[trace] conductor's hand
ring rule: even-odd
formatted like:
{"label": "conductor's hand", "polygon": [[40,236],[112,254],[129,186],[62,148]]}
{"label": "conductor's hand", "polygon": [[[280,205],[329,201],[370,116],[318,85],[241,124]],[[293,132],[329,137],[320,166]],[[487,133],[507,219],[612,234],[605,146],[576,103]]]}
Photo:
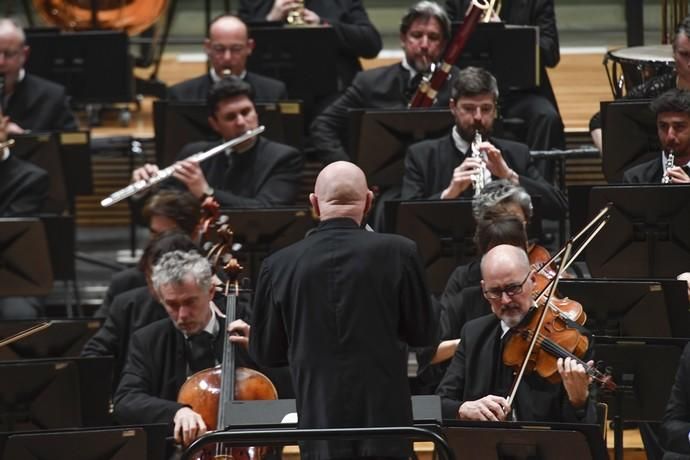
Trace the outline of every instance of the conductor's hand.
{"label": "conductor's hand", "polygon": [[482,163],[478,158],[467,157],[459,166],[454,169],[452,178],[447,188],[441,193],[441,199],[454,199],[461,195],[466,189],[472,186],[472,176],[478,173]]}
{"label": "conductor's hand", "polygon": [[198,162],[194,160],[182,160],[176,164],[175,170],[173,176],[185,184],[191,193],[196,197],[200,199],[208,187],[208,184]]}
{"label": "conductor's hand", "polygon": [[242,346],[246,349],[248,346],[251,326],[244,321],[239,319],[233,321],[228,325],[229,339],[232,342],[238,344]]}
{"label": "conductor's hand", "polygon": [[[591,377],[587,373],[585,367],[577,361],[569,357],[564,359],[560,357],[557,361],[557,369],[560,374],[570,402],[576,408],[581,408],[586,404],[589,393],[589,385],[591,381]],[[590,361],[586,364],[591,367],[595,362]]]}
{"label": "conductor's hand", "polygon": [[289,12],[299,7],[299,3],[294,0],[275,0],[272,9],[266,17],[266,21],[284,21],[286,18]]}
{"label": "conductor's hand", "polygon": [[188,407],[181,407],[176,413],[174,417],[174,436],[177,443],[186,447],[203,434],[207,432],[207,428],[200,414],[197,413]]}
{"label": "conductor's hand", "polygon": [[668,169],[666,173],[671,179],[671,183],[676,184],[686,184],[690,183],[690,178],[686,172],[682,168],[678,166],[673,167]]}
{"label": "conductor's hand", "polygon": [[133,171],[131,181],[136,182],[140,180],[147,180],[158,173],[159,169],[157,165],[153,164],[147,163]]}
{"label": "conductor's hand", "polygon": [[505,421],[511,410],[510,405],[506,399],[502,397],[494,395],[488,395],[476,401],[467,401],[462,404],[458,411],[458,419],[462,420],[481,421]]}

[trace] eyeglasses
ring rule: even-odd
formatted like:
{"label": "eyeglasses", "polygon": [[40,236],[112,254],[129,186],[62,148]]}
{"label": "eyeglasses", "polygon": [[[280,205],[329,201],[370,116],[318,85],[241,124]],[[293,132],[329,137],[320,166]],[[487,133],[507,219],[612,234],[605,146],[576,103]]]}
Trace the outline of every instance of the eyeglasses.
{"label": "eyeglasses", "polygon": [[11,59],[17,57],[22,51],[22,49],[8,50],[10,49],[6,50],[0,50],[0,55],[1,55],[6,59]]}
{"label": "eyeglasses", "polygon": [[531,275],[531,271],[529,271],[523,281],[519,283],[511,284],[502,288],[494,288],[487,290],[483,291],[485,297],[489,300],[496,300],[501,299],[504,292],[509,298],[521,294],[523,291],[523,287],[525,283],[530,276]]}
{"label": "eyeglasses", "polygon": [[213,44],[210,48],[212,54],[219,56],[225,55],[228,50],[232,54],[236,54],[240,53],[244,50],[246,46],[241,44],[232,45],[227,47],[221,44]]}

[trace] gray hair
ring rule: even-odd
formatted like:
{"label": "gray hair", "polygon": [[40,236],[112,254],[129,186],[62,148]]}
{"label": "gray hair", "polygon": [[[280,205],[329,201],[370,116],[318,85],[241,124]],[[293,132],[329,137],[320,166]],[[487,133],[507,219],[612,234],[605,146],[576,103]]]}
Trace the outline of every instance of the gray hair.
{"label": "gray hair", "polygon": [[416,20],[421,19],[427,20],[433,18],[437,20],[440,24],[442,29],[444,40],[448,40],[450,38],[451,30],[451,22],[447,14],[443,8],[435,2],[426,0],[423,0],[411,6],[402,18],[400,28],[400,33],[404,35],[408,32],[411,26]]}
{"label": "gray hair", "polygon": [[451,97],[456,101],[460,98],[466,96],[476,96],[488,93],[493,94],[496,101],[499,96],[499,92],[496,78],[488,71],[482,68],[469,66],[463,69],[459,72],[458,76],[454,81],[451,90]]}
{"label": "gray hair", "polygon": [[203,290],[208,290],[211,285],[211,277],[212,275],[210,263],[202,256],[195,251],[187,252],[176,250],[161,256],[157,263],[154,265],[151,278],[154,289],[158,292],[162,286],[170,284],[180,284],[185,281],[188,277],[192,277],[198,286]]}
{"label": "gray hair", "polygon": [[508,181],[504,180],[497,180],[491,182],[485,186],[481,194],[473,199],[472,205],[474,218],[478,221],[486,219],[490,220],[498,214],[503,214],[498,212],[496,208],[500,206],[504,206],[511,203],[515,203],[519,205],[527,219],[531,219],[533,212],[532,200],[529,194],[520,186],[515,185]]}
{"label": "gray hair", "polygon": [[0,29],[6,27],[15,28],[16,32],[19,37],[22,44],[26,44],[26,37],[23,29],[21,25],[15,19],[9,18],[0,18]]}
{"label": "gray hair", "polygon": [[675,51],[677,47],[677,39],[680,34],[682,34],[689,38],[690,38],[690,16],[687,16],[677,25],[674,31],[674,36],[673,40],[672,45],[673,50]]}

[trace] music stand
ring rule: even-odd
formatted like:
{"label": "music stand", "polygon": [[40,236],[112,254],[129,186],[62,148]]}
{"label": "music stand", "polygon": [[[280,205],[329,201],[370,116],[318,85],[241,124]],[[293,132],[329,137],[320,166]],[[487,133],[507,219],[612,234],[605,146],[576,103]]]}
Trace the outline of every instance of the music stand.
{"label": "music stand", "polygon": [[[65,183],[72,206],[76,195],[93,195],[93,180],[90,141],[91,137],[89,131],[78,131],[76,132],[60,132],[59,137],[60,149],[63,169],[65,178]],[[74,214],[74,209],[71,209],[71,213]]]}
{"label": "music stand", "polygon": [[443,431],[450,447],[459,459],[505,460],[522,459],[536,460],[557,459],[577,459],[608,460],[608,454],[600,428],[596,425],[556,423],[512,422],[463,422],[455,420],[444,420]]}
{"label": "music stand", "polygon": [[286,84],[290,98],[302,100],[307,120],[311,120],[318,102],[338,92],[337,53],[338,46],[336,34],[332,27],[264,27],[259,23],[249,24],[250,33],[255,43],[255,47],[247,61],[247,68],[251,71],[280,80]]}
{"label": "music stand", "polygon": [[53,283],[53,276],[51,268],[44,260],[45,256],[48,252],[48,247],[44,227],[40,220],[35,218],[2,218],[0,222],[0,297],[21,296],[41,296],[50,293]]}
{"label": "music stand", "polygon": [[[462,53],[454,64],[460,68],[471,66],[484,68],[492,73],[496,78],[501,92],[508,92],[514,90],[532,89],[540,85],[539,54],[540,50],[538,45],[539,35],[538,27],[530,26],[507,25],[501,22],[493,23],[479,23],[471,35]],[[454,22],[452,26],[453,36],[461,23]]]}
{"label": "music stand", "polygon": [[61,159],[59,138],[57,133],[42,133],[38,134],[24,134],[11,136],[15,142],[12,148],[12,154],[21,159],[32,163],[46,171],[50,177],[50,185],[47,199],[42,208],[43,212],[59,214],[67,208],[68,201],[65,183],[65,177]]}
{"label": "music stand", "polygon": [[129,55],[129,39],[127,33],[112,31],[82,31],[78,32],[49,33],[39,32],[27,33],[27,42],[31,49],[33,58],[28,59],[26,66],[28,72],[62,84],[75,104],[130,102],[134,100],[134,80],[131,59]]}
{"label": "music stand", "polygon": [[350,120],[349,152],[353,162],[360,166],[367,176],[369,184],[381,187],[400,186],[404,172],[404,158],[407,147],[411,144],[425,139],[441,137],[449,134],[454,121],[448,109],[424,109],[406,110],[395,109],[391,110],[353,110],[349,112]]}
{"label": "music stand", "polygon": [[[0,361],[45,358],[55,358],[78,357],[84,345],[101,327],[103,320],[87,318],[89,319],[82,319],[51,320],[51,326],[47,329],[1,348],[0,349]],[[36,320],[9,320],[0,322],[0,340],[41,322]]]}
{"label": "music stand", "polygon": [[273,252],[298,241],[304,238],[309,230],[313,228],[315,223],[308,208],[288,208],[256,209],[221,209],[221,215],[227,215],[229,223],[233,232],[235,245],[239,244],[239,248],[236,253],[240,262],[242,263],[252,282],[256,282],[261,261]]}
{"label": "music stand", "polygon": [[559,289],[562,294],[578,301],[582,304],[587,314],[586,328],[596,335],[613,336],[677,337],[690,337],[690,313],[688,309],[687,282],[675,280],[653,281],[649,280],[577,279],[562,279],[559,283]]}
{"label": "music stand", "polygon": [[66,428],[85,426],[102,426],[111,423],[109,411],[112,376],[112,357],[49,359],[0,362],[0,374],[11,378],[0,379],[0,431],[20,431],[39,429]]}
{"label": "music stand", "polygon": [[[208,124],[208,110],[205,102],[173,101],[157,100],[153,104],[156,157],[159,166],[167,166],[174,162],[178,153],[186,144],[196,141],[209,141],[218,140],[219,136]],[[266,130],[263,134],[267,138],[274,141],[288,144],[301,150],[304,142],[304,119],[300,101],[281,101],[277,102],[254,103],[260,124],[265,126]]]}
{"label": "music stand", "polygon": [[656,116],[649,108],[650,100],[639,100],[622,100],[606,102],[602,102],[600,107],[602,124],[602,167],[605,178],[610,183],[618,183],[622,181],[624,171],[636,165],[649,160],[660,154],[661,148],[656,129]]}
{"label": "music stand", "polygon": [[609,203],[613,203],[610,212],[609,222],[586,249],[586,262],[593,277],[672,278],[687,270],[690,262],[690,186],[678,185],[659,185],[629,186],[605,186],[592,188],[590,196],[589,213],[591,217]]}
{"label": "music stand", "polygon": [[663,417],[670,391],[673,384],[680,357],[688,339],[621,337],[600,337],[595,338],[594,349],[594,359],[603,361],[610,369],[613,381],[618,385],[614,393],[605,392],[599,396],[609,405],[609,418],[614,420],[615,450],[615,459],[622,459],[623,445],[622,425],[625,421],[652,422],[660,421]]}

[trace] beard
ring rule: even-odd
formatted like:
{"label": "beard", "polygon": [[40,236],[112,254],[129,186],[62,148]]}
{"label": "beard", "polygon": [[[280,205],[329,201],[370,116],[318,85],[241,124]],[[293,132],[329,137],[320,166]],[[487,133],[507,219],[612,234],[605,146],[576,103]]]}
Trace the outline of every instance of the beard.
{"label": "beard", "polygon": [[524,318],[526,313],[519,304],[515,302],[512,302],[506,305],[502,305],[496,315],[500,319],[510,328],[516,327]]}

